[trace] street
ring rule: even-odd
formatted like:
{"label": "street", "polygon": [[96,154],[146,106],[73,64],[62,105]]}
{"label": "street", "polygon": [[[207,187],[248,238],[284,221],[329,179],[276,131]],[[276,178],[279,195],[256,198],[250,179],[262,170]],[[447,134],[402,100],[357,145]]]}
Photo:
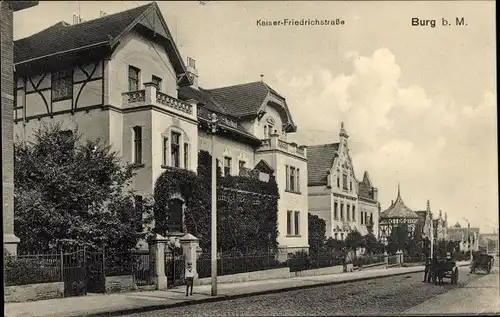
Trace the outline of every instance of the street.
{"label": "street", "polygon": [[[323,315],[336,315],[399,314],[404,313],[408,310],[440,295],[454,290],[464,288],[472,282],[485,276],[483,275],[468,275],[469,267],[461,267],[458,285],[449,285],[449,279],[445,279],[445,285],[439,286],[422,282],[423,273],[414,273],[364,281],[285,292],[275,294],[249,297],[232,300],[181,307],[129,315],[139,317],[151,317],[172,315],[177,316],[213,316],[217,315],[228,316],[258,316]],[[498,278],[497,270],[489,276]]]}

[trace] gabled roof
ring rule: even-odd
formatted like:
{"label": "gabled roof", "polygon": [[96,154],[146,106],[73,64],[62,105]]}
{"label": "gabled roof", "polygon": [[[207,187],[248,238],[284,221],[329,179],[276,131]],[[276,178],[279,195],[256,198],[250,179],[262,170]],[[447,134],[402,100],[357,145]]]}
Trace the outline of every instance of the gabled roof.
{"label": "gabled roof", "polygon": [[19,63],[51,54],[72,50],[105,42],[110,42],[110,38],[113,39],[120,35],[124,30],[149,9],[153,7],[153,4],[148,4],[125,11],[109,15],[96,19],[72,25],[62,21],[28,37],[15,41],[14,52],[15,50],[15,63]]}
{"label": "gabled roof", "polygon": [[227,112],[229,114],[236,117],[257,116],[266,99],[270,94],[282,100],[285,113],[290,120],[291,128],[290,132],[294,132],[296,128],[284,98],[268,85],[260,81],[253,82],[217,88],[208,90],[211,94],[224,108]]}
{"label": "gabled roof", "polygon": [[271,175],[274,173],[274,169],[264,160],[260,160],[257,164],[254,169],[255,169],[263,173],[267,173],[267,174]]}
{"label": "gabled roof", "polygon": [[192,99],[196,100],[199,103],[203,104],[203,107],[211,111],[216,112],[222,114],[227,114],[226,110],[214,99],[210,92],[200,87],[197,89],[190,86],[180,88],[178,92],[179,99],[185,100]]}
{"label": "gabled roof", "polygon": [[362,181],[358,183],[358,193],[359,197],[368,199],[373,200],[375,199],[374,192],[373,193],[374,188],[372,187],[370,179],[367,171],[365,171],[364,174],[363,179]]}
{"label": "gabled roof", "polygon": [[310,186],[327,185],[327,174],[333,166],[334,159],[338,155],[339,143],[333,143],[329,144],[313,145],[307,147],[308,167],[308,185]]}
{"label": "gabled roof", "polygon": [[[186,74],[186,68],[175,43],[158,6],[155,1],[126,11],[108,15],[88,21],[72,25],[62,21],[28,37],[14,41],[14,64],[23,64],[46,58],[84,50],[95,47],[106,46],[111,48],[116,47],[122,37],[135,27],[140,25],[147,28],[153,28],[157,38],[165,48],[177,74]],[[148,16],[158,22],[156,26],[151,26]],[[184,78],[184,84],[190,81]]]}
{"label": "gabled roof", "polygon": [[399,184],[398,186],[398,195],[395,202],[387,209],[380,214],[380,219],[396,219],[394,218],[403,219],[419,219],[420,217],[412,210],[405,205],[401,197],[400,193]]}

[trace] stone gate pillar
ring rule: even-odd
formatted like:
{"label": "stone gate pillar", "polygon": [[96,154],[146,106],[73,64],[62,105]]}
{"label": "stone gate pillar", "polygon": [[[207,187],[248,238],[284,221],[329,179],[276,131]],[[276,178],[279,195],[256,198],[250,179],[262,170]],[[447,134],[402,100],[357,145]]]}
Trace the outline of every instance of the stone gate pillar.
{"label": "stone gate pillar", "polygon": [[154,279],[156,290],[167,290],[167,278],[165,274],[165,247],[168,240],[164,237],[158,234],[151,240],[149,245],[150,253],[154,258],[154,267],[155,267],[153,280]]}
{"label": "stone gate pillar", "polygon": [[197,251],[199,247],[199,239],[192,235],[188,233],[179,239],[183,253],[185,257],[185,268],[187,267],[187,263],[192,263],[192,267],[195,273],[195,279],[199,278],[198,277],[197,264]]}

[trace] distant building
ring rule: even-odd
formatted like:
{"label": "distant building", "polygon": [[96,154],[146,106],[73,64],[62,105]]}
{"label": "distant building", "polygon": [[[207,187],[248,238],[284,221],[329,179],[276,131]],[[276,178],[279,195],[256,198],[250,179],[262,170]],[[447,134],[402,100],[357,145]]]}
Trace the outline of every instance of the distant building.
{"label": "distant building", "polygon": [[2,188],[3,196],[3,204],[2,208],[3,218],[3,232],[4,248],[12,254],[16,254],[19,239],[14,232],[14,185],[13,172],[14,168],[13,151],[13,140],[14,132],[12,115],[14,110],[14,105],[16,101],[16,87],[14,75],[14,53],[13,30],[13,12],[19,11],[25,9],[38,5],[38,1],[1,1],[1,8],[1,102],[2,122],[1,126],[2,132],[2,174],[3,184]]}
{"label": "distant building", "polygon": [[380,214],[379,227],[381,240],[386,244],[394,228],[400,227],[404,227],[407,232],[409,238],[414,238],[418,234],[417,229],[417,225],[421,218],[418,214],[408,207],[405,204],[401,196],[399,183],[398,186],[398,191],[396,200],[391,202],[390,206]]}
{"label": "distant building", "polygon": [[342,122],[338,143],[325,144],[308,146],[308,178],[309,212],[326,221],[326,236],[343,241],[349,232],[357,230],[363,235],[368,234],[368,227],[372,226],[374,235],[378,236],[378,217],[379,213],[378,190],[373,186],[367,171],[360,182],[356,177],[348,145],[348,136]]}
{"label": "distant building", "polygon": [[480,229],[477,227],[470,227],[469,223],[467,227],[463,227],[457,222],[453,227],[447,228],[448,240],[453,241],[459,243],[460,249],[462,251],[466,251],[470,249],[474,250],[478,244],[479,241],[475,241],[480,237]]}

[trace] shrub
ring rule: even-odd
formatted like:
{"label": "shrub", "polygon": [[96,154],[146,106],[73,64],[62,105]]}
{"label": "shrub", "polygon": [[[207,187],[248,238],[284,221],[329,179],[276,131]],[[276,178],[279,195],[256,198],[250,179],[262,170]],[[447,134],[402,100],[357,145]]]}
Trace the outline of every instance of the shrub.
{"label": "shrub", "polygon": [[56,282],[61,281],[61,267],[59,259],[46,256],[14,256],[10,255],[4,251],[5,284],[6,286],[19,285]]}
{"label": "shrub", "polygon": [[309,254],[305,251],[301,250],[293,254],[287,261],[287,265],[290,269],[291,272],[306,270],[311,268],[311,259]]}

